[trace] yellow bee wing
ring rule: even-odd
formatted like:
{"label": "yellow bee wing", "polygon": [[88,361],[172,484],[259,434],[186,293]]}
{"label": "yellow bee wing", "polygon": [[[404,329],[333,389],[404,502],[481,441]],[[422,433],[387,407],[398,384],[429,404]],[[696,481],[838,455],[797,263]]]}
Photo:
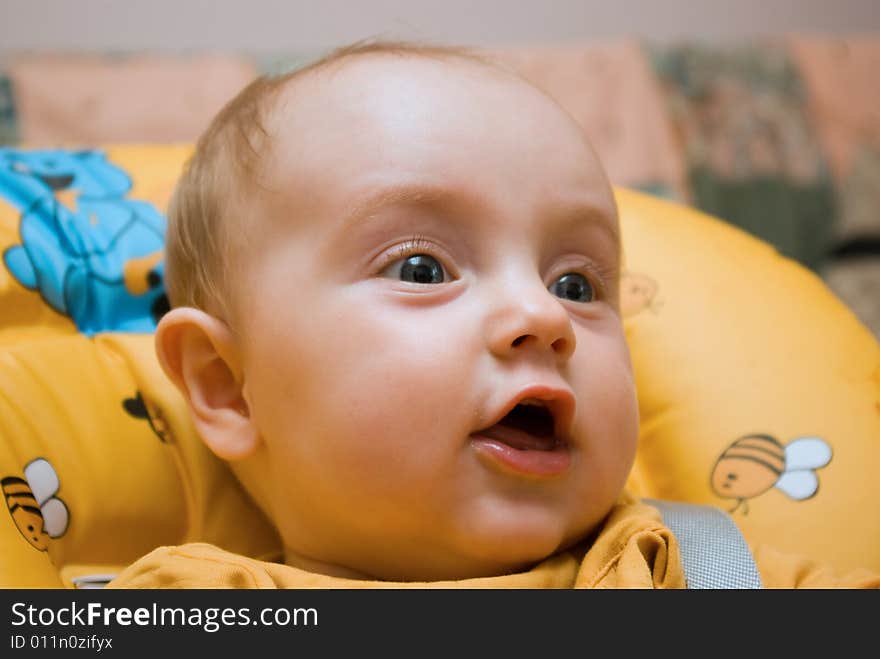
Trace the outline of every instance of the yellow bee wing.
{"label": "yellow bee wing", "polygon": [[807,470],[801,470],[799,471],[787,472],[783,474],[775,484],[775,487],[783,492],[792,499],[799,500],[807,499],[813,496],[818,489],[818,479],[813,471]]}
{"label": "yellow bee wing", "polygon": [[831,447],[822,439],[818,437],[801,437],[792,441],[785,446],[785,472],[816,469],[826,466],[830,462],[832,455]]}

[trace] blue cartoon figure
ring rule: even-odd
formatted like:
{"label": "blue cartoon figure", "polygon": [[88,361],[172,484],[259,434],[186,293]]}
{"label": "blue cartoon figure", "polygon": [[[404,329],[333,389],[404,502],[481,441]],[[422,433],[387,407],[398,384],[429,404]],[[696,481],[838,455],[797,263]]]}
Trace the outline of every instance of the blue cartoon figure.
{"label": "blue cartoon figure", "polygon": [[25,287],[37,291],[53,309],[70,317],[81,332],[89,336],[105,331],[150,332],[169,306],[163,284],[165,219],[150,203],[125,198],[132,184],[125,172],[109,162],[101,151],[31,150],[0,148],[0,195],[20,211],[20,244],[8,248],[2,256],[6,269]]}

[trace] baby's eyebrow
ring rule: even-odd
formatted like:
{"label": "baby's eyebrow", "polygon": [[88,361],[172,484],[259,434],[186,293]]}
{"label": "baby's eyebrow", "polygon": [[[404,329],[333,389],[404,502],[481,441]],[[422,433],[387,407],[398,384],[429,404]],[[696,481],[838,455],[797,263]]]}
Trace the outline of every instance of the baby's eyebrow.
{"label": "baby's eyebrow", "polygon": [[571,203],[561,203],[549,212],[557,218],[559,229],[563,231],[573,231],[585,225],[599,229],[614,245],[619,245],[621,240],[619,224],[615,216],[610,216],[595,205],[587,202],[576,201]]}
{"label": "baby's eyebrow", "polygon": [[[485,209],[486,203],[478,195],[464,187],[451,187],[420,183],[402,183],[371,191],[352,203],[343,223],[344,230],[348,230],[361,222],[368,220],[382,209],[397,206],[416,206],[438,210],[457,211],[463,214],[468,211],[472,212]],[[558,200],[545,210],[561,230],[569,230],[585,224],[598,228],[615,244],[620,245],[620,232],[615,218],[609,216],[594,204],[584,200],[573,200]]]}
{"label": "baby's eyebrow", "polygon": [[396,206],[419,206],[440,209],[454,209],[477,208],[482,205],[476,196],[462,189],[426,184],[402,183],[372,191],[352,203],[344,222],[347,228],[369,218],[384,208]]}

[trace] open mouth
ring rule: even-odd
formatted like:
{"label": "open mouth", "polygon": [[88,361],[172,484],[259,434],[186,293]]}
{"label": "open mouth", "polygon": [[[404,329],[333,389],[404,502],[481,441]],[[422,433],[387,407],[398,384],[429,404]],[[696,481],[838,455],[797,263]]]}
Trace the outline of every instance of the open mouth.
{"label": "open mouth", "polygon": [[561,444],[555,433],[555,421],[553,413],[543,402],[535,399],[524,399],[494,425],[479,432],[480,436],[496,440],[517,450],[552,451]]}
{"label": "open mouth", "polygon": [[523,390],[503,408],[498,410],[490,425],[471,434],[471,444],[481,462],[495,471],[526,477],[530,479],[559,477],[565,474],[575,459],[573,450],[568,441],[575,412],[576,401],[571,391],[565,388],[545,385],[533,385]]}

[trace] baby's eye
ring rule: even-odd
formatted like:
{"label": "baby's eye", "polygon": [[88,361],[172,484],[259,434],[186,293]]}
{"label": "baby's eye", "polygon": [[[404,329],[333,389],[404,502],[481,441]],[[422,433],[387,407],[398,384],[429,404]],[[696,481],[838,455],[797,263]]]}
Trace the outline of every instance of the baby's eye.
{"label": "baby's eye", "polygon": [[594,291],[592,286],[586,277],[579,273],[566,273],[561,276],[548,287],[551,293],[563,299],[584,303],[592,301],[594,297]]}
{"label": "baby's eye", "polygon": [[383,272],[384,276],[394,277],[406,282],[422,284],[438,284],[446,281],[446,272],[438,260],[428,254],[414,254],[402,259],[399,259],[387,267]]}

